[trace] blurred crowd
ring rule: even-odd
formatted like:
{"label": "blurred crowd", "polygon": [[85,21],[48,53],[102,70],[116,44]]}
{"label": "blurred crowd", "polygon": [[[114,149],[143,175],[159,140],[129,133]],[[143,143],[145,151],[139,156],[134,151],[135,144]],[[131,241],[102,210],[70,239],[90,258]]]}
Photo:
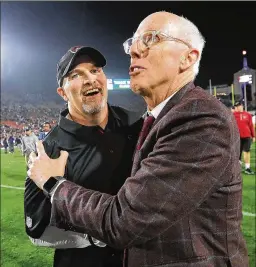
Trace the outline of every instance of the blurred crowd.
{"label": "blurred crowd", "polygon": [[59,114],[64,107],[63,105],[57,105],[53,106],[47,105],[39,105],[35,106],[26,104],[24,105],[18,104],[14,105],[6,104],[2,103],[1,108],[1,146],[5,151],[5,153],[14,153],[14,147],[16,146],[22,150],[22,141],[23,137],[27,136],[28,132],[29,131],[39,139],[41,139],[44,135],[44,128],[45,124],[49,124],[51,128],[57,123]]}

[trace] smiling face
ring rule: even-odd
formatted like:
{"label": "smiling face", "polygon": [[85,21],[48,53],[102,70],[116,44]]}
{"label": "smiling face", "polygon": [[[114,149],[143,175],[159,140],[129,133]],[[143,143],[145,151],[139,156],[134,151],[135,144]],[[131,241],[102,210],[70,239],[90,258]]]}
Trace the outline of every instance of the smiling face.
{"label": "smiling face", "polygon": [[80,117],[80,116],[97,114],[107,107],[107,80],[102,68],[100,67],[96,67],[94,62],[87,56],[81,56],[74,62],[72,70],[65,77],[63,82],[63,86],[57,89],[58,94],[61,95],[64,100],[69,102],[68,103],[69,112],[74,116]]}

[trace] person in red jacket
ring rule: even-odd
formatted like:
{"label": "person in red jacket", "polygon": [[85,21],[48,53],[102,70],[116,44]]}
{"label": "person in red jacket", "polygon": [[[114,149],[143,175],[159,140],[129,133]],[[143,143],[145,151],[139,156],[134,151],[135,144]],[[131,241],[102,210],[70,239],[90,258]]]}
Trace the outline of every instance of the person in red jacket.
{"label": "person in red jacket", "polygon": [[250,151],[252,140],[255,142],[255,134],[253,125],[252,120],[252,115],[248,112],[244,111],[242,102],[239,102],[235,103],[235,112],[233,112],[234,115],[236,119],[240,134],[240,161],[241,163],[242,152],[244,152],[245,173],[248,174],[254,174],[254,173],[250,168]]}

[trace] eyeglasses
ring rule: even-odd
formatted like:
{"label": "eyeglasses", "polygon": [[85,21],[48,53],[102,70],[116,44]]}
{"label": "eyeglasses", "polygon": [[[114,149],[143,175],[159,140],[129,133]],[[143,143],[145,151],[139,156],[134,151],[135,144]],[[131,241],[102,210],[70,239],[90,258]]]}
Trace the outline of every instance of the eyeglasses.
{"label": "eyeglasses", "polygon": [[152,31],[148,31],[136,37],[133,37],[126,40],[123,44],[124,50],[126,54],[130,54],[131,48],[132,45],[136,42],[137,42],[137,46],[140,51],[144,51],[144,49],[148,49],[154,45],[155,45],[161,42],[162,41],[174,41],[179,42],[184,44],[190,48],[191,48],[191,45],[188,43],[178,38],[171,36],[159,31],[154,31],[156,30]]}

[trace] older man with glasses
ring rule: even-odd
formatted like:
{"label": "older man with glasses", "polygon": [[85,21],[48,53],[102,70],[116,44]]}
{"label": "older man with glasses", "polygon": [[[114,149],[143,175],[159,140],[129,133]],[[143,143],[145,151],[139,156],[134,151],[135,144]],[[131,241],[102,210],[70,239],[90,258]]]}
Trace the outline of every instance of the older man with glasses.
{"label": "older man with glasses", "polygon": [[156,12],[145,18],[140,24],[134,36],[124,43],[125,52],[131,56],[130,74],[132,91],[144,97],[148,110],[134,156],[132,173],[117,194],[113,196],[82,188],[68,181],[49,187],[50,183],[56,180],[52,175],[58,171],[59,176],[63,175],[66,159],[61,160],[56,163],[47,157],[41,144],[38,143],[39,157],[34,159],[29,174],[36,184],[48,194],[52,203],[51,225],[59,226],[63,220],[70,223],[76,230],[90,235],[112,246],[125,249],[124,266],[133,267],[166,266],[179,267],[218,267],[222,266],[243,267],[248,266],[248,256],[245,242],[241,232],[242,206],[242,182],[239,161],[239,135],[233,115],[223,104],[193,83],[199,69],[199,65],[205,41],[197,27],[187,19],[168,12]]}

